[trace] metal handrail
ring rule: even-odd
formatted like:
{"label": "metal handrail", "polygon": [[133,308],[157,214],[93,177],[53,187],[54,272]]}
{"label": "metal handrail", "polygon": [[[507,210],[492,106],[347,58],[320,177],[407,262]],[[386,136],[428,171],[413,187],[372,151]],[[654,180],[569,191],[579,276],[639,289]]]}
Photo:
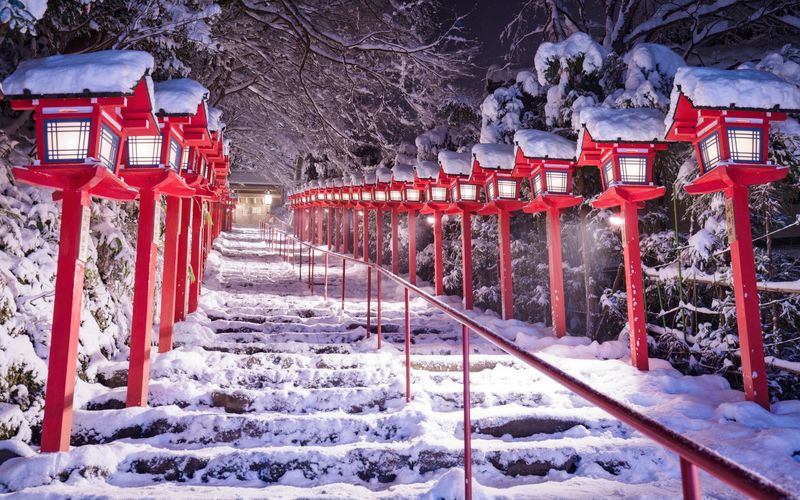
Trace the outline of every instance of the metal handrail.
{"label": "metal handrail", "polygon": [[[371,280],[372,270],[376,270],[378,281],[377,301],[378,305],[378,349],[381,341],[381,276],[385,276],[405,289],[405,316],[406,400],[410,401],[410,337],[409,292],[412,292],[457,322],[462,326],[462,346],[464,381],[465,498],[471,498],[471,452],[469,404],[469,330],[473,331],[505,352],[537,370],[679,456],[682,479],[683,498],[701,499],[698,471],[698,467],[745,495],[756,498],[797,498],[797,496],[759,474],[745,468],[704,445],[682,435],[654,419],[604,394],[539,357],[522,349],[518,346],[457,309],[441,301],[434,296],[394,274],[377,263],[369,262],[319,247],[304,241],[279,229],[273,228],[273,232],[283,236],[282,253],[288,260],[288,240],[292,241],[293,254],[295,242],[300,250],[300,276],[302,280],[302,247],[308,248],[309,266],[313,266],[315,251],[325,254],[325,298],[328,299],[328,264],[331,257],[342,260],[344,270],[345,261],[363,265],[369,270],[367,306],[367,337],[370,337],[370,318]],[[307,276],[313,294],[313,267]],[[343,274],[342,287],[342,308],[344,304],[345,278]]]}

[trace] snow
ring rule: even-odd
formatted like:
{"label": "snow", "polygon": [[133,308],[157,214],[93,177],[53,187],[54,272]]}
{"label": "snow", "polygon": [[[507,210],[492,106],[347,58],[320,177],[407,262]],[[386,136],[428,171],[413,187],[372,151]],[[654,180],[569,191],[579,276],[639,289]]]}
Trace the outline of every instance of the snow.
{"label": "snow", "polygon": [[223,112],[220,108],[210,107],[208,109],[208,127],[209,131],[213,132],[220,131],[224,130],[225,124],[222,120],[222,116]]}
{"label": "snow", "polygon": [[56,55],[22,62],[15,71],[2,82],[2,91],[7,96],[21,96],[27,93],[39,96],[84,94],[85,90],[92,94],[102,93],[121,94],[129,94],[142,79],[152,71],[154,64],[153,58],[148,52],[127,50],[108,50],[82,54]]}
{"label": "snow", "polygon": [[439,165],[436,161],[421,160],[417,160],[415,167],[417,175],[421,179],[437,179],[439,172]]}
{"label": "snow", "polygon": [[650,43],[639,43],[622,58],[627,66],[625,81],[625,90],[619,95],[614,96],[616,102],[622,107],[650,107],[654,106],[664,109],[669,105],[669,97],[674,76],[679,68],[687,65],[682,57],[666,46]]}
{"label": "snow", "polygon": [[558,60],[562,69],[570,61],[581,55],[585,56],[581,67],[585,73],[591,73],[600,69],[609,52],[585,33],[577,32],[569,36],[566,40],[557,43],[545,42],[539,45],[534,58],[534,64],[540,85],[547,85],[546,71],[551,60]]}
{"label": "snow", "polygon": [[351,186],[360,186],[364,185],[364,183],[365,179],[363,174],[356,172],[352,173],[351,173],[349,180]]}
{"label": "snow", "polygon": [[199,107],[208,95],[208,90],[199,83],[194,80],[185,78],[156,82],[154,85],[155,93],[155,112],[160,113],[179,115],[195,115]]}
{"label": "snow", "polygon": [[570,160],[575,158],[576,147],[576,143],[554,133],[532,129],[523,129],[516,132],[514,137],[515,149],[520,148],[525,156],[529,158],[545,158]]}
{"label": "snow", "polygon": [[376,169],[376,173],[377,181],[381,183],[390,183],[392,180],[392,170],[386,167],[382,166]]}
{"label": "snow", "polygon": [[480,168],[512,170],[515,164],[514,151],[514,146],[507,144],[475,144],[472,148],[472,154],[479,164]]}
{"label": "snow", "polygon": [[771,110],[776,107],[785,110],[800,110],[800,88],[769,72],[756,70],[727,70],[705,67],[681,67],[676,73],[669,112],[665,123],[671,126],[673,114],[681,92],[697,107],[727,108],[733,105],[739,108]]}
{"label": "snow", "polygon": [[472,170],[472,164],[473,160],[470,152],[466,152],[460,153],[447,150],[439,151],[438,158],[439,163],[444,172],[449,175],[456,175],[467,176],[471,174]]}
{"label": "snow", "polygon": [[374,171],[365,171],[364,174],[364,183],[369,185],[373,185],[376,184],[377,177],[376,176],[376,172]]}
{"label": "snow", "polygon": [[415,174],[413,165],[409,164],[398,163],[394,166],[392,170],[393,174],[393,180],[399,182],[413,182],[415,179]]}
{"label": "snow", "polygon": [[617,109],[611,108],[594,107],[583,109],[580,115],[580,123],[595,141],[609,141],[642,142],[663,141],[665,132],[664,119],[663,113],[656,109],[638,108]]}

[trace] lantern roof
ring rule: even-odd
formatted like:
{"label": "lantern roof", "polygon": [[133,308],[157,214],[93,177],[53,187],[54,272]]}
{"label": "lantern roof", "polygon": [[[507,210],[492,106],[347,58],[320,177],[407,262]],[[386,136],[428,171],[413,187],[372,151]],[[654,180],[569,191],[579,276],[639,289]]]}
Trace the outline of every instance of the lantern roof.
{"label": "lantern roof", "polygon": [[367,185],[375,185],[377,181],[376,171],[366,171],[364,174],[364,184]]}
{"label": "lantern roof", "polygon": [[376,169],[376,174],[377,182],[382,183],[388,183],[392,182],[392,170],[386,167],[382,166]]}
{"label": "lantern roof", "polygon": [[15,71],[2,82],[2,90],[7,98],[46,98],[95,97],[132,95],[141,80],[146,79],[152,97],[152,82],[148,76],[154,67],[153,57],[148,52],[127,50],[107,50],[82,54],[56,55],[22,62]]}
{"label": "lantern roof", "polygon": [[393,174],[393,180],[399,182],[413,182],[415,177],[414,167],[411,165],[403,163],[397,163],[392,170]]}
{"label": "lantern roof", "polygon": [[439,173],[439,165],[436,161],[422,160],[417,160],[415,167],[416,167],[416,174],[419,179],[431,180],[437,178]]}
{"label": "lantern roof", "polygon": [[442,170],[448,175],[469,176],[472,170],[472,157],[470,152],[457,153],[453,151],[443,150],[438,153],[438,160]]}
{"label": "lantern roof", "polygon": [[[582,144],[584,133],[588,132],[594,142],[637,142],[642,143],[663,142],[665,131],[663,113],[656,109],[644,108],[608,108],[594,107],[583,109],[580,115],[580,121],[582,127],[578,141],[578,148]],[[576,156],[580,156],[580,148]]]}
{"label": "lantern roof", "polygon": [[514,137],[515,151],[519,149],[526,158],[572,160],[575,158],[577,146],[575,142],[553,133],[539,130],[529,129],[523,129],[516,132]]}
{"label": "lantern roof", "polygon": [[727,70],[705,67],[682,67],[677,70],[671,100],[670,111],[665,121],[669,126],[677,104],[679,95],[682,94],[688,98],[695,107],[723,109],[741,108],[751,110],[770,110],[779,109],[783,111],[800,110],[800,88],[782,79],[775,74],[764,71],[746,69],[740,70]]}
{"label": "lantern roof", "polygon": [[198,107],[202,105],[208,97],[209,91],[202,85],[194,80],[186,78],[177,79],[155,82],[154,86],[155,96],[155,106],[154,110],[160,115],[194,115],[198,112]]}
{"label": "lantern roof", "polygon": [[475,144],[472,148],[472,154],[474,158],[478,163],[480,167],[485,169],[506,170],[513,170],[515,162],[514,155],[514,146],[507,144]]}

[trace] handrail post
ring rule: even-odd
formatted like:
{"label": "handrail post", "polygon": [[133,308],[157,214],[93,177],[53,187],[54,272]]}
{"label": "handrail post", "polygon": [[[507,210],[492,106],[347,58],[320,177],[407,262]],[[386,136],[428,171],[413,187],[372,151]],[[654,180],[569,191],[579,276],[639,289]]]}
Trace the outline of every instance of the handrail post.
{"label": "handrail post", "polygon": [[302,281],[302,277],[303,259],[303,250],[302,245],[298,244],[299,248],[299,267],[298,265],[299,271],[299,281],[303,282]]}
{"label": "handrail post", "polygon": [[409,291],[407,287],[404,290],[405,314],[405,360],[406,382],[406,402],[410,402],[411,394],[411,378],[410,355],[410,321],[409,298]]}
{"label": "handrail post", "polygon": [[470,409],[471,405],[470,390],[470,332],[466,325],[462,325],[462,345],[463,393],[464,435],[464,460],[465,482],[465,500],[471,500],[472,496],[472,476],[471,467],[472,463],[471,448],[471,422]]}
{"label": "handrail post", "polygon": [[382,325],[381,297],[381,293],[382,271],[378,268],[377,277],[377,349],[381,349]]}
{"label": "handrail post", "polygon": [[368,267],[367,292],[366,322],[366,338],[370,338],[371,332],[371,300],[372,278],[372,271],[371,267]]}
{"label": "handrail post", "polygon": [[328,274],[329,258],[329,254],[327,251],[325,254],[325,261],[324,284],[324,299],[326,303],[328,299]]}
{"label": "handrail post", "polygon": [[680,456],[680,464],[683,498],[687,500],[698,500],[701,498],[701,494],[698,470],[695,465],[684,458]]}
{"label": "handrail post", "polygon": [[344,310],[345,302],[345,298],[346,276],[346,261],[343,257],[342,262],[342,279],[341,294],[342,310]]}

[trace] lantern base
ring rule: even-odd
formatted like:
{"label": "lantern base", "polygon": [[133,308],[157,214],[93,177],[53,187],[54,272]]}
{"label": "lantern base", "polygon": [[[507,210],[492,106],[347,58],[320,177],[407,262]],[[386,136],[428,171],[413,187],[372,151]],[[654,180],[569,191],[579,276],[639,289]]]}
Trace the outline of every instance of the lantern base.
{"label": "lantern base", "polygon": [[169,169],[161,168],[127,168],[121,170],[121,177],[130,185],[141,190],[152,190],[156,193],[180,198],[192,196],[196,191],[189,187],[183,178],[174,171]]}
{"label": "lantern base", "polygon": [[[12,173],[17,181],[39,187],[54,189],[58,191],[70,190],[77,191],[86,191],[92,196],[114,200],[126,201],[135,199],[138,193],[104,166],[87,164],[71,164],[64,166],[52,167],[32,166],[12,168]],[[54,201],[61,198],[61,193],[54,193]]]}
{"label": "lantern base", "polygon": [[431,214],[437,212],[442,212],[450,207],[450,203],[444,202],[428,202],[419,212],[424,215]]}
{"label": "lantern base", "polygon": [[424,205],[420,202],[403,202],[400,206],[399,210],[405,212],[415,212],[420,210]]}
{"label": "lantern base", "polygon": [[747,186],[774,182],[785,178],[788,173],[788,168],[775,166],[751,166],[731,164],[729,165],[720,165],[702,175],[689,184],[685,186],[686,192],[694,195],[711,193],[721,191],[734,186]]}
{"label": "lantern base", "polygon": [[636,204],[640,209],[643,205],[643,202],[663,196],[666,190],[664,186],[654,186],[650,185],[644,186],[634,186],[626,185],[624,186],[613,186],[602,193],[591,205],[596,208],[608,208],[620,206],[626,203]]}
{"label": "lantern base", "polygon": [[520,200],[494,200],[489,202],[481,209],[476,213],[483,216],[496,215],[502,212],[511,212],[519,210],[525,205],[525,202]]}
{"label": "lantern base", "polygon": [[484,207],[484,203],[473,201],[463,201],[452,203],[444,212],[445,214],[454,215],[466,213],[475,213]]}
{"label": "lantern base", "polygon": [[579,196],[569,195],[560,195],[544,194],[537,197],[522,208],[523,212],[530,213],[536,213],[546,211],[552,208],[558,209],[562,209],[574,206],[580,204],[583,198]]}

